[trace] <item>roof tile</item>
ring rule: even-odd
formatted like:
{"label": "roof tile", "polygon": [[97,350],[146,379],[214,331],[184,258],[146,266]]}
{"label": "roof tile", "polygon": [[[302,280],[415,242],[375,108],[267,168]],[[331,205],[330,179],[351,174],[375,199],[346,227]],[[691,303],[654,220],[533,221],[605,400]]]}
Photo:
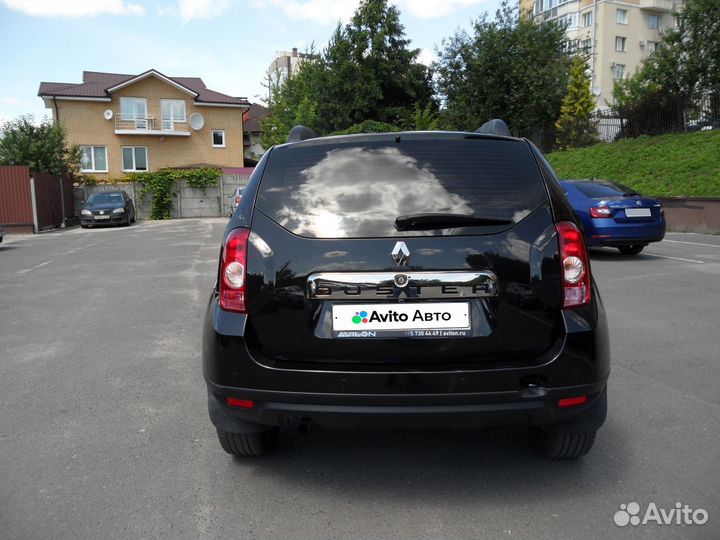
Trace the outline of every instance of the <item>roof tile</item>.
{"label": "roof tile", "polygon": [[[41,82],[38,93],[41,96],[106,98],[111,96],[106,90],[138,76],[138,75],[83,71],[83,83],[67,83]],[[230,96],[208,89],[200,77],[169,77],[168,78],[198,94],[196,102],[246,105],[250,105],[246,98]]]}

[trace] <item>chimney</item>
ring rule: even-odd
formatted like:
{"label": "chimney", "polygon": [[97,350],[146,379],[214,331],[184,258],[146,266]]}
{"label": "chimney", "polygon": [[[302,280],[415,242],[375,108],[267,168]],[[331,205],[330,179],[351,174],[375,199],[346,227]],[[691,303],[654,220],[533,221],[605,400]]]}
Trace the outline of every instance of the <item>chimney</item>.
{"label": "chimney", "polygon": [[298,51],[297,47],[293,47],[292,50],[292,57],[297,57],[298,55]]}

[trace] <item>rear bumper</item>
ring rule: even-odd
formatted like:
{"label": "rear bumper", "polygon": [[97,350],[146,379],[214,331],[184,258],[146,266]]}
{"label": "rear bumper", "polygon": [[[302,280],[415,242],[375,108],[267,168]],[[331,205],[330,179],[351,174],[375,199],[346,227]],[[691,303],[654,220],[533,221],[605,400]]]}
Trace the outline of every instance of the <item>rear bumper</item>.
{"label": "rear bumper", "polygon": [[[558,389],[535,388],[524,396],[517,394],[432,395],[407,396],[391,395],[354,396],[325,394],[287,394],[236,388],[223,388],[208,383],[208,404],[211,420],[219,430],[233,432],[256,432],[297,420],[333,429],[476,429],[491,425],[517,424],[535,426],[572,425],[574,430],[593,431],[601,428],[606,416],[605,380],[594,384]],[[562,408],[558,407],[558,399],[575,396],[588,396],[587,402],[581,406]],[[253,400],[254,406],[249,409],[233,408],[226,405],[226,396]],[[582,423],[580,429],[576,424],[581,417]]]}
{"label": "rear bumper", "polygon": [[[565,336],[536,363],[489,368],[478,366],[442,370],[334,371],[320,364],[313,369],[283,367],[261,363],[253,359],[243,336],[246,320],[244,315],[221,311],[214,294],[207,310],[203,334],[203,372],[208,389],[210,416],[216,427],[225,431],[252,431],[261,426],[277,426],[294,417],[307,418],[320,425],[332,428],[386,427],[391,428],[473,428],[494,424],[512,424],[545,425],[562,423],[584,414],[591,407],[594,397],[602,393],[608,379],[610,352],[604,310],[596,288],[592,288],[595,298],[592,304],[564,313]],[[587,405],[560,409],[557,399],[588,395]],[[253,400],[256,405],[250,409],[229,408],[225,397]]]}
{"label": "rear bumper", "polygon": [[660,241],[664,238],[666,230],[666,225],[664,221],[660,223],[635,223],[617,224],[613,220],[593,219],[592,226],[586,228],[586,241],[588,245],[593,247],[626,245],[637,244],[646,244]]}

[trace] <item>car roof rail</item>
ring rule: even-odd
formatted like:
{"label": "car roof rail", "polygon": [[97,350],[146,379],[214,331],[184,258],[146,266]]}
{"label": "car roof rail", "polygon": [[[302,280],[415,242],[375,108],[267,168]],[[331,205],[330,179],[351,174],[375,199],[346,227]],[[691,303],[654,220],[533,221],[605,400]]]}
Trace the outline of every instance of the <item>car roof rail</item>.
{"label": "car roof rail", "polygon": [[288,136],[287,141],[288,143],[301,141],[319,137],[312,129],[301,125],[295,125],[291,130]]}
{"label": "car roof rail", "polygon": [[499,119],[492,119],[483,124],[481,127],[476,130],[476,133],[505,136],[512,136],[510,131],[507,125],[503,120]]}

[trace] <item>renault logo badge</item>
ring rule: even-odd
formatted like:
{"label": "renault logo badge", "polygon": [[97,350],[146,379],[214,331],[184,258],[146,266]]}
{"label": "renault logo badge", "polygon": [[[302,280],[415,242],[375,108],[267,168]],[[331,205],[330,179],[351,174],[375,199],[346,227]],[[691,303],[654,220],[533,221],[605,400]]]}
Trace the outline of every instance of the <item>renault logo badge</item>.
{"label": "renault logo badge", "polygon": [[406,266],[409,260],[410,256],[410,252],[405,243],[403,242],[397,242],[391,253],[391,257],[395,262],[397,266]]}

